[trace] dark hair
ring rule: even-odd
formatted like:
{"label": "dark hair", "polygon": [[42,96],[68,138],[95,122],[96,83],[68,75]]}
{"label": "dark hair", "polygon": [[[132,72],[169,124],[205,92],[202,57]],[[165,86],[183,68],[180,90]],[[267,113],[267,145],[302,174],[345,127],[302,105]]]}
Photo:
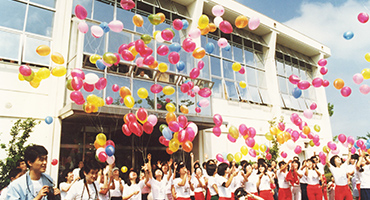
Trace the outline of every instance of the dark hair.
{"label": "dark hair", "polygon": [[200,166],[201,165],[197,162],[195,163],[194,163],[193,167],[195,168],[199,168]]}
{"label": "dark hair", "polygon": [[62,172],[59,183],[64,182],[68,181],[67,180],[67,178],[65,177],[67,177],[69,173],[73,172],[73,170],[71,169],[66,169]]}
{"label": "dark hair", "polygon": [[162,169],[160,168],[155,168],[154,170],[153,168],[153,173],[152,174],[155,179],[155,172],[158,170],[162,172],[162,180],[164,176],[164,173]]}
{"label": "dark hair", "polygon": [[249,162],[245,160],[243,160],[240,162],[240,167],[241,165],[244,169],[244,166]]}
{"label": "dark hair", "polygon": [[300,167],[300,163],[299,160],[293,160],[292,163],[297,163],[298,167],[297,169],[301,168]]}
{"label": "dark hair", "polygon": [[337,155],[335,155],[330,159],[330,163],[333,167],[337,167],[335,164],[335,159],[337,158],[341,158]]}
{"label": "dark hair", "polygon": [[25,151],[24,156],[25,159],[24,159],[28,168],[30,167],[28,163],[28,161],[32,163],[36,161],[36,159],[42,157],[40,156],[44,156],[48,154],[48,152],[45,148],[44,146],[36,145],[31,145],[33,146],[28,146]]}
{"label": "dark hair", "polygon": [[206,164],[208,163],[204,162],[203,161],[202,166],[205,170],[206,168]]}
{"label": "dark hair", "polygon": [[239,164],[235,162],[231,162],[233,163],[230,163],[230,167],[235,166],[237,169],[239,166]]}
{"label": "dark hair", "polygon": [[356,154],[351,155],[351,159],[355,159],[357,162],[359,158],[359,156],[356,152]]}
{"label": "dark hair", "polygon": [[227,163],[220,163],[222,164],[218,165],[217,170],[217,174],[221,176],[224,176],[225,174],[226,169],[230,167],[229,166]]}
{"label": "dark hair", "polygon": [[243,187],[240,187],[236,189],[234,193],[234,196],[235,200],[237,200],[242,197],[245,196],[249,195],[248,194],[244,189]]}
{"label": "dark hair", "polygon": [[22,173],[22,170],[19,168],[15,168],[11,169],[11,171],[9,173],[9,178],[15,178],[18,174]]}
{"label": "dark hair", "polygon": [[294,156],[293,159],[294,160],[298,160],[299,162],[299,157],[298,156]]}
{"label": "dark hair", "polygon": [[285,161],[280,161],[278,164],[279,168],[283,167],[281,166],[284,165],[287,163]]}
{"label": "dark hair", "polygon": [[176,170],[175,174],[176,172],[175,177],[176,178],[180,177],[180,169],[184,167],[186,167],[184,163],[185,162],[180,161],[176,169]]}
{"label": "dark hair", "polygon": [[20,164],[21,162],[25,162],[25,160],[23,159],[19,159],[16,163],[16,167],[20,167]]}
{"label": "dark hair", "polygon": [[[309,161],[313,163],[314,164],[315,164],[317,163],[313,160],[314,158],[312,156],[311,158],[306,160],[306,162]],[[315,168],[318,169],[318,166],[316,165]]]}
{"label": "dark hair", "polygon": [[265,159],[261,158],[260,157],[257,161],[258,165],[262,163],[266,164],[264,163],[266,163]]}
{"label": "dark hair", "polygon": [[250,165],[250,166],[252,165],[248,162],[246,162],[246,163],[242,165],[243,172],[246,174],[247,172],[246,168]]}
{"label": "dark hair", "polygon": [[132,167],[128,172],[127,174],[126,183],[128,186],[131,186],[131,182],[129,176],[131,172],[138,174],[137,175],[137,177],[135,181],[137,184],[140,180],[139,174],[136,169],[135,171]]}
{"label": "dark hair", "polygon": [[209,164],[208,161],[206,167],[206,171],[208,175],[209,176],[213,176],[217,168],[215,164]]}
{"label": "dark hair", "polygon": [[260,174],[261,172],[260,173],[259,169],[262,165],[265,169],[263,173],[264,175],[266,173],[267,169],[267,167],[265,163],[259,163],[258,166],[258,170],[257,174]]}
{"label": "dark hair", "polygon": [[91,170],[97,170],[101,169],[101,165],[94,159],[90,159],[92,160],[87,161],[84,163],[84,167],[80,170],[80,177],[81,179],[85,178],[85,177],[84,173],[88,174]]}

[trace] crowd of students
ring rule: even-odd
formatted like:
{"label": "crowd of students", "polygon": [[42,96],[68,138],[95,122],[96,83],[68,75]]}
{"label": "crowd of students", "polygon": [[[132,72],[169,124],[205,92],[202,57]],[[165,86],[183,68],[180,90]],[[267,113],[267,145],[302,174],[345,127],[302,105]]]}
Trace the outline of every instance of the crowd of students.
{"label": "crowd of students", "polygon": [[201,165],[198,161],[194,161],[194,157],[191,152],[191,169],[187,169],[185,162],[175,162],[171,160],[164,162],[158,161],[155,165],[151,159],[151,154],[147,155],[147,161],[139,172],[131,169],[126,173],[127,179],[123,180],[119,168],[113,165],[103,166],[95,160],[90,160],[84,163],[79,163],[79,167],[73,171],[67,170],[63,172],[62,181],[57,188],[49,175],[45,174],[47,162],[47,151],[43,146],[34,145],[27,148],[24,162],[27,167],[14,169],[10,172],[11,184],[1,192],[1,199],[53,199],[72,200],[76,199],[93,200],[149,200],[231,200],[236,199],[279,200],[302,199],[317,200],[328,199],[329,192],[329,199],[341,200],[356,199],[370,199],[370,157],[360,150],[360,155],[351,155],[350,150],[346,163],[338,156],[326,157],[326,164],[332,175],[332,181],[327,185],[324,173],[324,166],[317,155],[301,162],[297,156],[287,162],[281,161],[277,164],[274,160],[269,164],[262,158],[252,164],[244,160],[239,163],[219,163],[215,160],[209,159]]}

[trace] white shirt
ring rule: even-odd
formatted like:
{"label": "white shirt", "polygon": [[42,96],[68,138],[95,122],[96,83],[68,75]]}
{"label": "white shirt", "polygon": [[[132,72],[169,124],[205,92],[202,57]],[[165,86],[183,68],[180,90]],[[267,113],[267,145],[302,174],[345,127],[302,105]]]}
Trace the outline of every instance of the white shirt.
{"label": "white shirt", "polygon": [[205,183],[204,176],[201,176],[199,179],[199,180],[194,176],[191,181],[194,187],[194,192],[203,192],[203,189],[200,184],[199,181],[201,182],[204,187]]}
{"label": "white shirt", "polygon": [[[87,184],[87,189],[84,182],[84,180],[79,180],[72,185],[65,198],[67,200],[75,200],[73,199],[80,200],[80,199],[83,200],[96,199],[100,196],[98,194],[100,189],[99,184],[96,180],[93,184]],[[94,186],[95,184],[95,188]]]}
{"label": "white shirt", "polygon": [[348,165],[345,163],[343,163],[339,168],[334,166],[330,164],[330,166],[329,168],[334,178],[335,182],[335,184],[339,186],[343,186],[347,185],[348,180],[347,177],[347,171]]}
{"label": "white shirt", "polygon": [[127,200],[140,200],[142,199],[142,195],[141,191],[142,189],[145,185],[145,180],[143,180],[138,183],[139,184],[131,184],[131,186],[129,186],[126,184],[125,183],[123,192],[122,197],[125,197],[129,196],[134,193],[134,192],[139,191],[139,193],[135,195],[134,195],[129,199]]}
{"label": "white shirt", "polygon": [[[109,200],[110,199],[109,196],[110,194],[109,193],[111,192],[107,191],[107,193],[105,195],[100,193],[99,194],[99,200]],[[99,186],[101,189],[104,185],[104,183],[100,183]]]}
{"label": "white shirt", "polygon": [[151,186],[151,190],[153,198],[154,199],[159,199],[164,200],[166,197],[166,187],[168,184],[168,183],[167,179],[162,179],[160,182],[155,179],[150,178],[149,182],[148,182]]}
{"label": "white shirt", "polygon": [[61,183],[60,183],[59,187],[61,196],[61,200],[64,200],[67,195],[69,191],[69,190],[66,192],[61,189],[64,188],[65,188],[70,186],[71,184],[72,183],[63,182]]}
{"label": "white shirt", "polygon": [[217,186],[215,177],[211,176],[209,176],[208,179],[208,183],[207,187],[209,190],[211,196],[217,195],[217,193],[213,186],[214,185],[216,185]]}
{"label": "white shirt", "polygon": [[285,172],[283,172],[279,170],[277,172],[277,176],[279,187],[280,188],[290,188],[289,182],[286,181],[286,177],[288,173],[287,171]]}
{"label": "white shirt", "polygon": [[318,168],[318,172],[319,170],[320,174],[325,174],[324,169],[324,165],[321,163],[317,163],[316,165]]}
{"label": "white shirt", "polygon": [[229,186],[230,188],[230,190],[233,194],[237,188],[242,187],[242,182],[244,179],[241,174],[242,173],[238,173],[233,179],[231,185]]}
{"label": "white shirt", "polygon": [[7,195],[8,187],[4,187],[6,188],[3,188],[3,190],[1,190],[0,200],[5,200]]}
{"label": "white shirt", "polygon": [[298,170],[297,173],[301,175],[303,176],[300,178],[300,183],[307,184],[307,176],[305,174],[305,169],[301,170]]}
{"label": "white shirt", "polygon": [[75,168],[72,172],[74,176],[74,180],[76,180],[79,176],[80,178],[79,171],[80,173],[80,168]]}
{"label": "white shirt", "polygon": [[228,187],[223,186],[224,182],[226,184],[227,181],[229,180],[224,177],[220,176],[219,175],[216,179],[216,184],[218,188],[219,196],[220,197],[231,198],[231,193],[230,189],[231,183],[230,186]]}
{"label": "white shirt", "polygon": [[256,193],[258,192],[256,183],[257,183],[259,177],[255,174],[257,173],[253,173],[248,177],[248,181],[244,183],[244,189],[248,192],[252,193]]}
{"label": "white shirt", "polygon": [[168,179],[169,172],[168,174],[164,174],[163,179],[163,180],[168,180],[168,183],[166,186],[166,194],[171,194],[171,190],[172,182],[173,180],[171,176],[169,180]]}
{"label": "white shirt", "polygon": [[185,185],[183,186],[179,186],[178,184],[183,181],[182,180],[181,178],[175,178],[173,181],[174,189],[175,187],[176,195],[177,197],[190,198],[190,191],[191,189],[187,179],[185,182]]}
{"label": "white shirt", "polygon": [[[271,186],[269,185],[271,185],[269,176],[267,175],[263,175],[260,181],[259,189],[260,191],[267,190],[271,190]],[[257,176],[259,176],[258,174]]]}
{"label": "white shirt", "polygon": [[31,180],[32,184],[33,184],[34,192],[34,196],[37,196],[39,192],[42,188],[43,186],[42,180],[41,178],[38,180]]}
{"label": "white shirt", "polygon": [[307,184],[310,185],[315,185],[319,184],[319,182],[320,178],[315,170],[308,170],[307,180]]}
{"label": "white shirt", "polygon": [[[120,190],[120,181],[118,180],[113,179],[113,180],[115,187],[114,189],[110,189],[110,196],[113,197],[121,197],[122,195],[121,191]],[[121,180],[121,184],[123,185],[125,184],[123,180]]]}
{"label": "white shirt", "polygon": [[360,181],[360,188],[363,189],[370,189],[370,165],[366,165],[362,167],[365,170],[362,172],[357,171],[356,173],[358,173],[358,177]]}

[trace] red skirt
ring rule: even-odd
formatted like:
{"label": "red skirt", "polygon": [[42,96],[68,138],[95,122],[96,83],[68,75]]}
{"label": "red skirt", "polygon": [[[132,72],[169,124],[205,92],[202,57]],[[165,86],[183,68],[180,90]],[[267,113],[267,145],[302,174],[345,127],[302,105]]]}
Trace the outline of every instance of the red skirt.
{"label": "red skirt", "polygon": [[231,200],[231,198],[223,197],[219,197],[219,200]]}
{"label": "red skirt", "polygon": [[195,200],[205,200],[205,197],[203,192],[195,192],[194,195]]}
{"label": "red skirt", "polygon": [[265,200],[274,200],[272,191],[270,190],[263,190],[259,192],[259,196]]}
{"label": "red skirt", "polygon": [[179,197],[175,199],[178,200],[191,200],[191,198],[190,197],[184,198],[186,197]]}

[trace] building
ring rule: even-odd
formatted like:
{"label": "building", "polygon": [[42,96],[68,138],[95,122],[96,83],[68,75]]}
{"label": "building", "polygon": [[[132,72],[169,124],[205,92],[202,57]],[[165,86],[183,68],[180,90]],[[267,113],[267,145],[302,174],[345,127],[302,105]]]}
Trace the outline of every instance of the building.
{"label": "building", "polygon": [[[257,130],[256,142],[269,145],[263,134],[269,131],[269,120],[283,116],[287,127],[296,128],[289,120],[291,113],[302,114],[314,101],[319,106],[311,120],[306,120],[311,127],[317,123],[320,127],[321,147],[308,147],[308,140],[297,141],[304,148],[301,157],[310,156],[314,151],[319,152],[325,142],[332,139],[332,135],[324,87],[306,89],[298,100],[291,95],[293,87],[287,78],[292,74],[296,74],[303,80],[311,81],[316,77],[322,77],[318,71],[317,60],[330,57],[330,49],[314,40],[233,0],[135,0],[136,7],[128,11],[121,8],[118,0],[70,0],[46,1],[8,0],[0,8],[2,19],[0,23],[0,71],[1,85],[0,112],[1,132],[7,133],[15,119],[31,117],[42,120],[51,115],[55,121],[50,125],[43,123],[37,126],[29,142],[44,145],[49,151],[49,158],[59,158],[59,166],[48,166],[48,172],[56,179],[59,170],[77,164],[79,160],[94,157],[94,141],[97,133],[103,132],[117,144],[116,155],[117,165],[140,166],[146,153],[151,152],[155,159],[168,159],[165,149],[158,141],[160,134],[158,125],[165,122],[166,111],[162,105],[167,97],[177,105],[187,104],[190,112],[187,116],[189,120],[195,122],[200,130],[194,141],[193,151],[197,160],[204,161],[204,153],[213,158],[218,153],[238,153],[245,140],[240,139],[235,143],[228,142],[226,134],[230,125],[238,126],[243,123]],[[210,42],[215,44],[216,49],[202,59],[206,63],[200,75],[193,83],[202,87],[211,87],[213,92],[210,98],[210,107],[204,108],[199,114],[194,111],[199,96],[192,98],[181,92],[179,88],[197,61],[188,52],[180,51],[181,60],[186,63],[185,69],[179,73],[174,65],[169,64],[169,69],[165,74],[148,67],[137,68],[134,62],[121,62],[118,67],[112,67],[104,71],[97,69],[89,60],[89,56],[93,54],[101,55],[105,52],[117,52],[118,47],[123,43],[127,44],[140,38],[141,34],[152,35],[154,31],[171,27],[173,19],[186,19],[190,25],[187,30],[197,27],[198,18],[205,13],[213,22],[212,7],[219,4],[227,10],[222,17],[233,24],[236,16],[258,17],[262,24],[255,30],[234,28],[233,34],[225,34],[218,30],[196,40],[197,44],[203,46]],[[94,94],[104,98],[110,96],[119,101],[119,94],[110,90],[114,83],[131,88],[135,99],[139,99],[135,91],[144,86],[148,91],[153,82],[176,87],[176,92],[171,96],[149,93],[149,101],[136,102],[133,112],[140,106],[148,109],[149,113],[157,115],[160,121],[151,135],[144,135],[140,138],[133,136],[128,137],[122,134],[121,127],[123,123],[122,117],[131,110],[117,101],[116,105],[104,106],[96,113],[86,114],[81,107],[71,102],[66,86],[67,77],[50,77],[42,82],[36,90],[27,83],[18,80],[18,67],[22,64],[30,64],[36,72],[40,67],[55,67],[49,57],[41,57],[34,51],[41,43],[50,46],[53,52],[60,52],[65,57],[68,72],[75,68],[81,68],[86,73],[94,73],[101,77],[106,77],[108,82],[106,89],[100,91],[94,90]],[[80,20],[74,16],[74,9],[77,4],[83,5],[88,11],[87,23],[91,26],[116,19],[124,22],[124,30],[119,33],[110,31],[100,38],[94,38],[89,31],[86,35],[79,32],[77,27]],[[213,123],[212,116],[217,113],[222,114],[224,121],[221,137],[215,137],[212,132]],[[166,21],[156,27],[149,23],[147,16],[160,12],[166,16]],[[227,38],[231,47],[229,51],[217,47],[217,40],[221,37]],[[239,61],[246,70],[244,75],[231,71],[231,64]],[[144,27],[135,27],[131,18],[136,14],[143,16]],[[168,62],[167,58],[156,55],[155,50],[158,44],[153,40],[148,46],[152,48],[158,62]],[[186,31],[176,31],[176,35],[172,41],[180,43],[187,35]],[[188,154],[178,150],[173,156],[179,159],[189,159]],[[143,69],[150,79],[142,79],[136,76]],[[245,89],[240,88],[238,83],[243,80],[248,84]],[[82,90],[86,98],[88,93]]]}

